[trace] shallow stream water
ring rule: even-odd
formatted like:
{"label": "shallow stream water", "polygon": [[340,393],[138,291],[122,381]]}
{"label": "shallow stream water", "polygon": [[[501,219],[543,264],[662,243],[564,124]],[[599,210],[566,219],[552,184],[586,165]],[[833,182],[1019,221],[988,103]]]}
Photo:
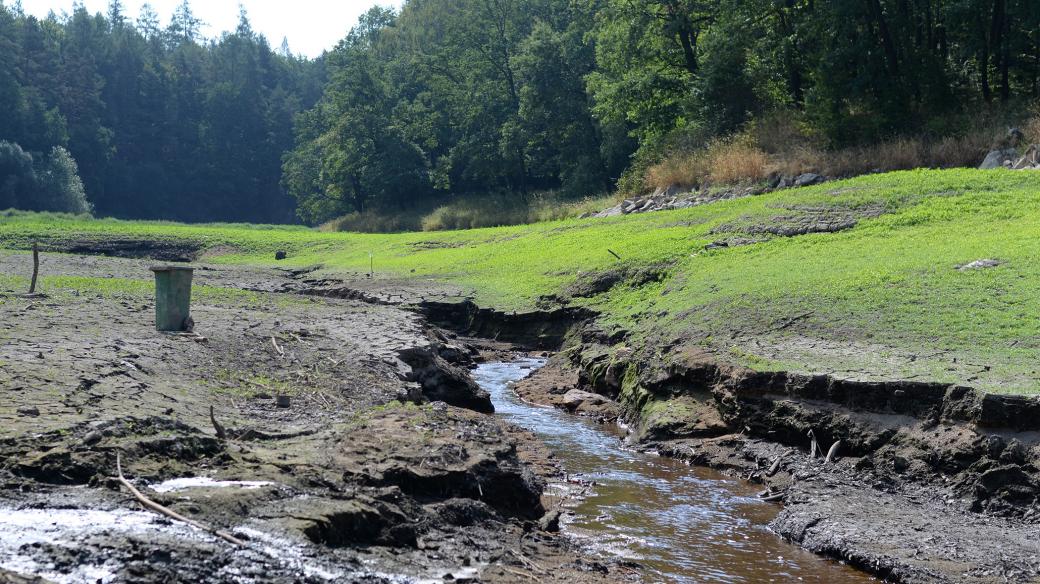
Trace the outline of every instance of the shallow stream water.
{"label": "shallow stream water", "polygon": [[707,469],[691,467],[676,460],[626,448],[622,442],[623,430],[555,410],[523,403],[508,386],[545,363],[541,360],[528,359],[515,362],[482,364],[473,376],[491,394],[498,415],[535,433],[547,444],[570,476],[595,483],[584,496],[568,498],[568,490],[579,489],[568,484],[551,486],[571,513],[564,518],[564,531],[603,553],[631,559],[648,569],[648,581],[684,583],[707,583],[814,582],[836,584],[878,582],[864,574],[833,561],[820,558],[780,539],[766,527],[777,512],[777,505],[759,501],[752,486]]}

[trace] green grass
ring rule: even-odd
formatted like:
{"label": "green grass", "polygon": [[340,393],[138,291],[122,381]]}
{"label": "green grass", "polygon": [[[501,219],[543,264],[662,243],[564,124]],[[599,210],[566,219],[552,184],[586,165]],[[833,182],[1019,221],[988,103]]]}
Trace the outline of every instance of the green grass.
{"label": "green grass", "polygon": [[[672,264],[663,281],[637,286],[622,284],[599,296],[572,301],[602,311],[604,325],[633,331],[634,343],[695,343],[710,346],[735,360],[757,368],[783,367],[808,371],[835,371],[855,377],[910,377],[972,384],[995,390],[1033,391],[1040,386],[1035,365],[1040,357],[1040,172],[949,170],[881,174],[676,211],[466,231],[372,235],[239,225],[199,226],[28,215],[0,218],[0,246],[24,248],[34,239],[54,241],[122,237],[193,241],[230,252],[206,261],[273,265],[274,250],[287,250],[291,257],[280,265],[323,265],[326,273],[368,272],[370,252],[380,276],[433,279],[464,288],[481,305],[507,310],[533,309],[542,297],[557,294],[583,272],[603,271],[622,264],[641,265],[664,262]],[[756,244],[705,251],[706,243],[741,235],[736,231],[821,209],[848,211],[879,210],[884,213],[843,232],[772,238]],[[997,268],[960,272],[954,267],[985,257],[1004,262]]]}

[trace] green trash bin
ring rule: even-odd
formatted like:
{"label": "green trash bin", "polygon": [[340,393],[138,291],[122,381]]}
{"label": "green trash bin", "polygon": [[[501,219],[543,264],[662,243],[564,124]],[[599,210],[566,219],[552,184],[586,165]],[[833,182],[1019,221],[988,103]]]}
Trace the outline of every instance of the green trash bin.
{"label": "green trash bin", "polygon": [[193,268],[184,266],[154,266],[149,269],[155,273],[155,314],[156,330],[161,331],[186,331],[190,329],[190,305]]}

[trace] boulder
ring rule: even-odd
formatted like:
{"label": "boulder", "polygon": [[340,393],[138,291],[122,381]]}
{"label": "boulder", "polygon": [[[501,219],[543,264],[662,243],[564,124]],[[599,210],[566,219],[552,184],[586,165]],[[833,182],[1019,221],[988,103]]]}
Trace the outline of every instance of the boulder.
{"label": "boulder", "polygon": [[799,187],[814,185],[824,181],[823,177],[821,175],[814,173],[804,173],[795,178],[794,182],[794,186]]}
{"label": "boulder", "polygon": [[558,532],[560,529],[560,520],[562,514],[560,510],[550,510],[538,521],[539,529],[545,532],[554,533]]}
{"label": "boulder", "polygon": [[620,409],[617,403],[602,395],[577,389],[573,389],[565,393],[560,404],[565,409],[573,413],[591,416],[608,420],[616,419],[620,413]]}
{"label": "boulder", "polygon": [[484,413],[494,413],[494,407],[490,399],[490,395],[471,379],[467,371],[449,363],[437,353],[437,346],[408,348],[398,352],[398,358],[411,369],[404,373],[407,381],[417,383],[421,388],[422,395],[430,401],[442,401],[454,406],[473,410]]}
{"label": "boulder", "polygon": [[1018,151],[1014,148],[1008,148],[989,152],[978,168],[984,170],[1004,167],[1008,163],[1012,163],[1019,158]]}

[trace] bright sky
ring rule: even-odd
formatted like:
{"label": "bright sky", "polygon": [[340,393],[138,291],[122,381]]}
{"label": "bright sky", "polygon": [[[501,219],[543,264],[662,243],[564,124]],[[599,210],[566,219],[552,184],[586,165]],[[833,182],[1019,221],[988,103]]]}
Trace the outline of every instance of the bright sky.
{"label": "bright sky", "polygon": [[[266,36],[272,48],[277,49],[286,36],[292,53],[312,57],[319,56],[323,50],[331,49],[357,23],[358,17],[374,4],[399,8],[403,0],[195,0],[190,3],[195,16],[207,24],[202,30],[207,37],[218,37],[221,32],[234,30],[238,21],[239,3],[245,7],[254,30]],[[23,10],[42,18],[52,11],[59,15],[72,11],[73,0],[22,0]],[[148,0],[165,26],[181,0]],[[123,0],[127,15],[132,21],[136,20],[140,6],[146,0]],[[83,4],[91,13],[107,11],[109,0],[83,0]],[[16,0],[3,0],[6,5],[14,5]]]}

